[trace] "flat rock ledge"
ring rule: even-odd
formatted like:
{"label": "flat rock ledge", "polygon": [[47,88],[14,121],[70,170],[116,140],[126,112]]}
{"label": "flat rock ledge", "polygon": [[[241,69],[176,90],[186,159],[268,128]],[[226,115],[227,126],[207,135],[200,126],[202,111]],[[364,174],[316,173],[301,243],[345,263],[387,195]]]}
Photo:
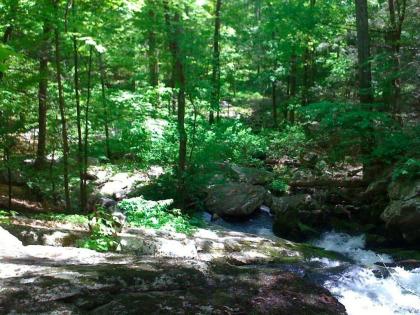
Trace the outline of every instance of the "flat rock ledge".
{"label": "flat rock ledge", "polygon": [[[189,258],[156,251],[151,255],[134,255],[132,250],[125,253],[100,253],[86,249],[41,245],[25,245],[8,231],[13,230],[15,235],[19,233],[9,225],[8,230],[0,227],[0,314],[281,314],[346,314],[344,307],[327,291],[294,274],[270,267],[265,262],[274,260],[268,250],[280,245],[279,241],[263,239],[250,235],[241,235],[224,231],[200,230],[196,233],[202,236],[187,237],[173,233],[172,241],[194,245],[196,252]],[[140,229],[128,230],[123,232],[133,239],[152,238],[152,231],[145,232]],[[297,257],[296,251],[285,242],[273,256]],[[169,232],[154,231],[157,239],[167,236]],[[174,243],[165,244],[175,253]],[[62,226],[59,233],[67,233]],[[81,227],[76,233],[84,233]],[[32,228],[36,229],[36,224],[32,223]],[[243,255],[240,246],[245,249]]]}

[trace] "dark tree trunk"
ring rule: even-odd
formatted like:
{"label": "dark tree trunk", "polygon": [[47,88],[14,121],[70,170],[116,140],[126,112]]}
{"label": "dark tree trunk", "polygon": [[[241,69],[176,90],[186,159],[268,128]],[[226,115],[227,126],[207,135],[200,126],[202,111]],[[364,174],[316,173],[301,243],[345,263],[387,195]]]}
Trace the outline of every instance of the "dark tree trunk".
{"label": "dark tree trunk", "polygon": [[48,78],[49,44],[49,35],[51,31],[50,27],[44,23],[43,32],[42,47],[40,51],[39,62],[39,74],[38,99],[38,133],[37,154],[35,163],[35,167],[39,169],[45,165],[46,157],[46,148],[47,126],[47,113],[48,107],[47,100]]}
{"label": "dark tree trunk", "polygon": [[[63,156],[63,167],[64,183],[65,201],[66,209],[69,210],[71,209],[70,193],[69,184],[69,168],[68,161],[69,149],[68,136],[66,115],[65,108],[65,103],[63,87],[62,78],[61,57],[60,36],[60,32],[57,24],[55,27],[55,51],[56,73],[56,78],[58,87],[60,116],[61,120],[62,134]],[[56,1],[55,6],[56,11],[58,14],[58,5]]]}
{"label": "dark tree trunk", "polygon": [[106,155],[110,160],[111,158],[110,142],[109,135],[109,114],[107,101],[106,96],[105,75],[105,67],[101,53],[99,56],[100,68],[101,94],[102,92],[102,102],[104,113],[104,123],[106,142]]}
{"label": "dark tree trunk", "polygon": [[[91,96],[91,84],[92,64],[93,48],[91,45],[89,53],[88,72],[87,93],[87,97],[85,111],[85,123],[84,146],[84,164],[83,162],[84,167],[83,174],[85,175],[83,181],[85,192],[87,194],[87,181],[88,157],[88,152],[89,140],[88,142],[89,134],[89,115]],[[85,199],[87,203],[87,195],[86,195]]]}
{"label": "dark tree trunk", "polygon": [[[291,60],[289,80],[290,98],[294,98],[296,96],[297,90],[297,57],[294,51],[291,57]],[[290,109],[288,112],[289,120],[290,123],[294,124],[295,118],[295,114],[294,109]]]}
{"label": "dark tree trunk", "polygon": [[388,43],[388,47],[391,60],[391,76],[389,84],[390,85],[389,92],[389,101],[394,118],[401,123],[401,119],[400,115],[401,111],[401,81],[400,70],[401,66],[400,55],[400,46],[402,27],[405,19],[406,5],[406,0],[388,0],[388,6],[390,22],[390,28],[386,40]]}
{"label": "dark tree trunk", "polygon": [[156,18],[153,5],[153,2],[149,0],[149,6],[150,4],[148,15],[149,13],[150,24],[148,34],[148,50],[149,72],[149,76],[150,86],[157,87],[159,83],[159,69],[158,56],[156,38],[156,33],[154,29],[156,22]]}
{"label": "dark tree trunk", "polygon": [[220,104],[220,46],[219,48],[221,20],[220,17],[222,1],[220,0],[216,0],[215,19],[214,28],[213,47],[212,86],[211,109],[209,115],[209,123],[212,124],[214,123],[214,111],[218,112],[217,113],[217,117],[219,120]]}
{"label": "dark tree trunk", "polygon": [[176,110],[177,97],[175,93],[176,69],[176,47],[175,36],[172,27],[169,4],[168,0],[164,0],[163,2],[166,30],[168,38],[169,48],[171,55],[172,59],[172,63],[170,76],[169,85],[173,92],[171,101],[172,103],[172,112],[175,116]]}
{"label": "dark tree trunk", "polygon": [[372,103],[373,101],[372,74],[371,76],[370,49],[370,43],[368,26],[368,11],[367,0],[355,0],[356,8],[356,16],[357,38],[358,59],[359,79],[359,98],[361,103]]}
{"label": "dark tree trunk", "polygon": [[276,81],[273,81],[272,84],[272,110],[273,124],[276,129],[278,126],[277,109],[277,97],[276,92],[277,94],[276,87]]}

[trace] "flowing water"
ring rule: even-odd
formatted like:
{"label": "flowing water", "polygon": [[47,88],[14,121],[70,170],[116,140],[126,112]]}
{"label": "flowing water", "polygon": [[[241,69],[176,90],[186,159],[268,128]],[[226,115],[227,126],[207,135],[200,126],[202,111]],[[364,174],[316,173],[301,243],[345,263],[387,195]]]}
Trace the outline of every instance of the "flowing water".
{"label": "flowing water", "polygon": [[[322,258],[313,258],[303,266],[288,266],[289,270],[298,273],[327,288],[346,308],[349,315],[420,315],[420,268],[409,270],[399,267],[386,267],[382,264],[394,262],[389,255],[378,254],[373,251],[365,249],[365,235],[353,236],[343,233],[332,232],[324,233],[320,239],[310,242],[314,245],[328,250],[337,252],[351,259],[352,263]],[[227,221],[219,219],[212,223],[236,231],[257,234],[263,236],[273,237],[272,228],[272,219],[269,213],[264,209],[245,221]]]}

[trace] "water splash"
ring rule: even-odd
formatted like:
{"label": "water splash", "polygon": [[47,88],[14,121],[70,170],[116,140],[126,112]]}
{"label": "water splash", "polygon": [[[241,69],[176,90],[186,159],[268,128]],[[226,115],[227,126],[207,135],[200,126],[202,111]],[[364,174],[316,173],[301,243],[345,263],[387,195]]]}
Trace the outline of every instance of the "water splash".
{"label": "water splash", "polygon": [[[364,249],[365,245],[365,238],[363,235],[359,236],[351,236],[347,234],[331,232],[325,234],[318,240],[312,243],[319,247],[341,253],[354,260],[357,264],[352,266],[342,273],[339,277],[335,277],[325,281],[323,285],[335,295],[346,308],[349,315],[399,315],[420,314],[420,268],[409,271],[400,267],[392,268],[387,268],[386,272],[387,276],[377,276],[374,271],[380,267],[373,266],[375,262],[392,262],[392,258],[387,255],[379,255],[373,251]],[[325,262],[325,268],[331,267],[331,262]]]}

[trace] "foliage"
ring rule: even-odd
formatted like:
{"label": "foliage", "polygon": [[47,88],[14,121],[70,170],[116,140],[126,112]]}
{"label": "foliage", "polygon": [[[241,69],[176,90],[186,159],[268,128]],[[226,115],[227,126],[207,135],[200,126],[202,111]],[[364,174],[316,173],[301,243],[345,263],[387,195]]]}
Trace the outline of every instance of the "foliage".
{"label": "foliage", "polygon": [[191,219],[189,216],[182,214],[181,210],[177,209],[169,209],[172,202],[171,200],[155,202],[155,201],[146,200],[142,197],[135,198],[123,200],[119,204],[119,208],[124,212],[127,217],[127,221],[130,225],[134,226],[161,229],[169,229],[188,234],[193,234],[195,227],[199,222],[195,219]]}
{"label": "foliage", "polygon": [[89,216],[90,237],[89,237],[78,242],[78,246],[83,248],[87,248],[98,251],[102,252],[113,251],[118,250],[119,246],[119,240],[117,236],[117,231],[119,223],[115,219],[105,208],[98,207],[96,211]]}
{"label": "foliage", "polygon": [[420,159],[408,158],[410,159],[408,159],[397,164],[393,171],[392,178],[394,181],[400,178],[404,178],[408,179],[415,178],[419,178],[420,176]]}
{"label": "foliage", "polygon": [[10,223],[11,219],[12,218],[17,215],[17,212],[14,211],[0,210],[0,223],[2,224],[6,224]]}

